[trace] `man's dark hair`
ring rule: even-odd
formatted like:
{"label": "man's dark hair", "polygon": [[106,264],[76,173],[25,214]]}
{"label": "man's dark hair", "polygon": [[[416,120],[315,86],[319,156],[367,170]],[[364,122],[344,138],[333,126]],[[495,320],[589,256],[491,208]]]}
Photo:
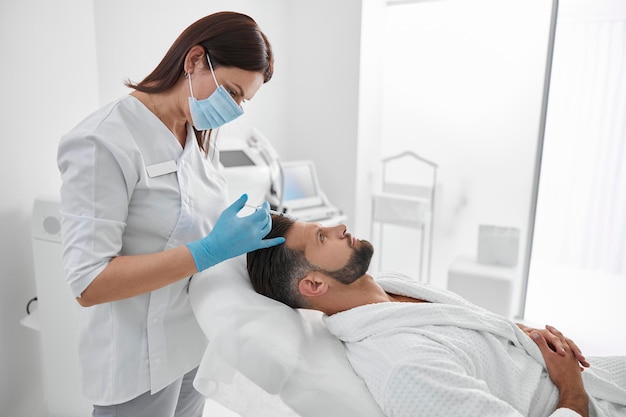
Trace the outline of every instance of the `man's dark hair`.
{"label": "man's dark hair", "polygon": [[[308,262],[304,254],[304,248],[288,248],[286,243],[268,248],[256,250],[247,254],[247,269],[254,290],[260,294],[281,302],[293,308],[308,308],[298,290],[298,283],[307,273],[316,268]],[[294,224],[294,220],[283,216],[272,216],[272,229],[265,238],[284,237]]]}

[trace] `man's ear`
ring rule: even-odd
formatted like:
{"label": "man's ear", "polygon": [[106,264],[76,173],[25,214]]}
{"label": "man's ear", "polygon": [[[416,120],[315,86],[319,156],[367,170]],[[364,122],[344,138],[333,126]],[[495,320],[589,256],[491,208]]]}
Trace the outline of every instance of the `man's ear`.
{"label": "man's ear", "polygon": [[304,278],[299,281],[298,285],[299,291],[302,296],[309,297],[315,297],[323,295],[328,291],[328,284],[324,275],[316,271],[310,271]]}

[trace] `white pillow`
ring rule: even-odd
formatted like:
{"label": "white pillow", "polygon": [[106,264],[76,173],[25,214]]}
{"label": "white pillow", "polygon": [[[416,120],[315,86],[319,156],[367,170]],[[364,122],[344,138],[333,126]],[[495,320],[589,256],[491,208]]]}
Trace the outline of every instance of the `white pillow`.
{"label": "white pillow", "polygon": [[194,385],[199,392],[248,417],[253,415],[294,416],[293,411],[304,417],[331,417],[335,416],[384,417],[362,380],[355,374],[345,355],[343,344],[329,333],[322,321],[320,312],[308,310],[295,310],[283,304],[258,294],[253,290],[248,278],[245,255],[224,262],[195,275],[191,281],[189,290],[192,307],[199,323],[209,340],[209,346],[200,365]]}

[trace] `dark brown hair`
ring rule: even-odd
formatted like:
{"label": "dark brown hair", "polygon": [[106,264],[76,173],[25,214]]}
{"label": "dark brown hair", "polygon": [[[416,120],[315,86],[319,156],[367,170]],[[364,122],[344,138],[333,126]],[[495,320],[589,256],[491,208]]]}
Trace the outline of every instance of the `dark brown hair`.
{"label": "dark brown hair", "polygon": [[[271,247],[247,253],[247,268],[251,283],[255,291],[263,295],[281,302],[295,308],[308,308],[300,294],[297,287],[300,280],[305,277],[307,273],[316,268],[306,260],[303,249],[288,248],[286,243]],[[292,219],[280,216],[272,216],[272,230],[265,238],[284,237],[294,223]]]}

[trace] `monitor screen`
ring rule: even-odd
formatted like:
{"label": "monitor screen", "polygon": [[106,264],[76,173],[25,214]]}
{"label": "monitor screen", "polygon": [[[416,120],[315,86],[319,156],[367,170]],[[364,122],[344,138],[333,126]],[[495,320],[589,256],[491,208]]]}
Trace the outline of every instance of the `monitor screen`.
{"label": "monitor screen", "polygon": [[287,201],[298,200],[317,196],[317,192],[311,168],[308,164],[304,164],[300,165],[294,165],[283,167],[285,180],[284,189],[284,200]]}
{"label": "monitor screen", "polygon": [[245,152],[241,150],[222,150],[219,154],[220,161],[225,168],[245,166],[254,166],[255,164]]}

